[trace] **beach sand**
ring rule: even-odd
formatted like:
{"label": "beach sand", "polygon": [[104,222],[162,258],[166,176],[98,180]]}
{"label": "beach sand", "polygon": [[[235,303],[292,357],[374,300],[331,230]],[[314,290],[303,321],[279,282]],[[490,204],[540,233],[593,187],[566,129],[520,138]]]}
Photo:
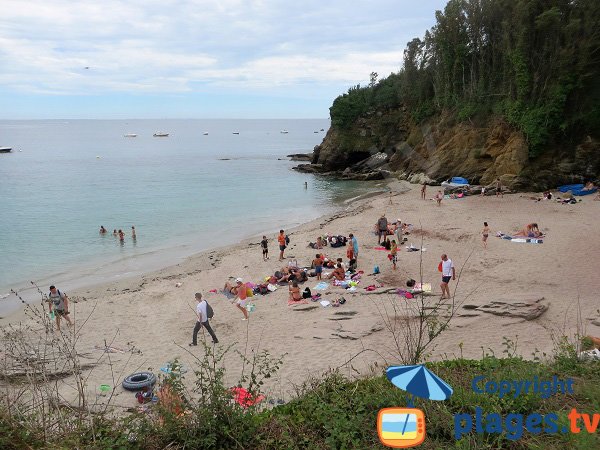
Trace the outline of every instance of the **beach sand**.
{"label": "beach sand", "polygon": [[[365,272],[355,294],[334,286],[322,292],[323,298],[330,301],[343,296],[348,301],[338,308],[322,308],[318,302],[289,307],[287,286],[281,286],[276,292],[251,298],[255,306],[249,321],[242,321],[242,314],[221,294],[208,292],[239,276],[255,283],[281,268],[275,234],[268,235],[270,259],[263,262],[259,243],[261,236],[228,247],[201,253],[176,266],[119,282],[68,292],[72,302],[70,310],[79,334],[76,349],[94,367],[85,371],[88,392],[94,396],[100,384],[118,384],[112,403],[123,407],[136,406],[133,394],[120,388],[121,378],[137,371],[151,369],[156,375],[167,362],[177,358],[192,371],[204,347],[188,347],[195,322],[194,292],[202,292],[216,313],[210,323],[220,340],[219,347],[233,346],[224,359],[228,384],[235,384],[245,368],[235,350],[250,355],[252,351],[268,351],[272,357],[284,357],[280,372],[265,384],[266,396],[290,400],[296,385],[331,368],[340,368],[345,375],[356,376],[367,374],[375,362],[380,367],[400,363],[383,311],[393,315],[392,305],[413,301],[392,294],[380,294],[386,288],[405,287],[407,278],[419,279],[420,264],[424,281],[432,284],[435,297],[428,297],[425,302],[433,302],[440,297],[440,274],[437,269],[442,252],[453,260],[461,280],[449,283],[459,308],[448,329],[435,341],[429,360],[461,355],[478,359],[485,352],[502,356],[504,336],[517,342],[517,353],[530,359],[534,351],[553,353],[552,335],[574,335],[577,331],[577,315],[580,310],[584,334],[600,336],[598,293],[600,289],[596,258],[600,253],[597,231],[600,220],[600,203],[587,198],[575,205],[562,205],[552,201],[534,202],[525,194],[506,195],[502,198],[477,196],[445,201],[438,208],[433,200],[420,200],[420,186],[403,185],[411,190],[391,196],[386,194],[353,202],[346,209],[287,231],[291,239],[286,261],[297,260],[300,265],[309,265],[317,252],[306,245],[320,235],[354,233],[360,245],[359,269]],[[393,271],[385,251],[375,250],[378,238],[372,232],[374,223],[384,212],[391,222],[397,218],[414,225],[398,255],[398,270]],[[534,301],[549,308],[535,320],[495,315],[475,308],[496,301],[512,304]],[[510,233],[536,221],[547,235],[543,244],[515,243],[495,237],[497,231]],[[30,333],[42,332],[40,326],[19,311],[0,321],[0,326],[23,324]],[[60,389],[66,401],[74,399],[77,392],[66,377]],[[481,245],[481,230],[486,220],[492,231],[486,251]],[[325,247],[328,258],[345,257],[346,249]],[[426,252],[406,252],[405,245],[421,246],[421,238]],[[104,343],[126,351],[109,354],[103,352]],[[385,286],[368,294],[363,287],[376,283]],[[315,294],[315,277],[305,283]],[[371,276],[374,265],[379,265],[382,274]],[[194,378],[190,370],[185,382],[191,387]],[[429,187],[428,198],[434,195],[434,188]],[[201,331],[199,339],[211,339]]]}

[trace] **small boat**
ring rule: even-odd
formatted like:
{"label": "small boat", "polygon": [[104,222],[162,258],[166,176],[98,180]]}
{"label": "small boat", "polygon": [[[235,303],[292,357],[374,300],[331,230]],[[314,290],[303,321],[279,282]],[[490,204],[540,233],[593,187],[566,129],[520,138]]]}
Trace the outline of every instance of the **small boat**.
{"label": "small boat", "polygon": [[322,132],[325,131],[323,128],[319,130]]}
{"label": "small boat", "polygon": [[208,132],[204,132],[203,135],[208,135]]}
{"label": "small boat", "polygon": [[319,131],[315,131],[312,133],[319,133]]}
{"label": "small boat", "polygon": [[161,132],[157,132],[152,135],[155,137],[168,137],[169,135],[169,133]]}
{"label": "small boat", "polygon": [[288,134],[288,131],[285,129],[284,129],[279,132],[282,134]]}
{"label": "small boat", "polygon": [[137,137],[137,134],[133,133],[128,133],[123,136],[125,137]]}
{"label": "small boat", "polygon": [[238,135],[241,133],[237,132],[233,132],[232,134]]}
{"label": "small boat", "polygon": [[0,147],[0,153],[8,153],[12,151],[12,148],[10,147]]}

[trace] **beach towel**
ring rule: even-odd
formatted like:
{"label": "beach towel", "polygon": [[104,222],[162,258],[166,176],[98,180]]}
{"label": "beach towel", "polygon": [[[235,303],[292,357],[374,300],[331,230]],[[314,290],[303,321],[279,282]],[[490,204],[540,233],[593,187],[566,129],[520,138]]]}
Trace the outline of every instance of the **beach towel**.
{"label": "beach towel", "polygon": [[226,290],[221,290],[220,292],[224,295],[225,295],[227,299],[231,299],[235,298],[235,295],[232,293]]}
{"label": "beach towel", "polygon": [[331,303],[329,301],[325,300],[321,300],[320,303],[322,306],[323,307],[327,307],[331,305]]}
{"label": "beach towel", "polygon": [[308,303],[305,299],[293,300],[289,299],[288,302],[288,306],[290,306],[302,304],[308,304]]}
{"label": "beach towel", "polygon": [[316,290],[324,290],[328,288],[329,286],[329,284],[327,282],[321,281],[313,288]]}
{"label": "beach towel", "polygon": [[382,246],[378,246],[373,248],[375,249],[374,250],[387,251],[389,250]]}
{"label": "beach towel", "polygon": [[426,250],[426,248],[420,248],[416,247],[411,244],[412,245],[408,246],[405,247],[408,252],[419,252],[417,251],[425,252]]}
{"label": "beach towel", "polygon": [[234,396],[234,401],[241,406],[245,408],[252,406],[261,402],[265,397],[259,394],[253,397],[247,390],[241,387],[234,387],[230,389],[230,390]]}
{"label": "beach towel", "polygon": [[406,290],[402,289],[397,289],[396,292],[398,295],[407,299],[411,299],[413,298],[413,294],[410,292]]}

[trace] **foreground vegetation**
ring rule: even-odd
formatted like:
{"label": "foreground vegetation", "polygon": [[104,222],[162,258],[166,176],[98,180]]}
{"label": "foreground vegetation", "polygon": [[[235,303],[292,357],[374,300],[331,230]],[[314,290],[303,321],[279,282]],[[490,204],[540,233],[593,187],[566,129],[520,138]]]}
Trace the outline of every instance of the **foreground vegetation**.
{"label": "foreground vegetation", "polygon": [[[195,368],[196,386],[194,399],[181,405],[186,412],[182,415],[174,406],[156,404],[150,413],[133,414],[125,418],[112,418],[105,414],[81,415],[75,410],[63,410],[58,414],[47,411],[54,419],[47,429],[29,427],[31,418],[17,414],[4,403],[0,409],[0,449],[42,448],[87,448],[160,449],[164,448],[251,449],[353,448],[358,449],[383,448],[378,439],[376,429],[377,412],[380,408],[406,405],[406,392],[394,387],[383,375],[361,380],[349,380],[334,371],[299,388],[299,396],[287,404],[268,409],[256,407],[242,408],[232,401],[230,392],[223,383],[224,370],[218,365],[222,352],[214,356],[208,347],[206,355]],[[417,399],[415,406],[424,410],[427,426],[427,437],[420,449],[600,449],[600,434],[583,432],[579,434],[531,434],[525,431],[520,440],[508,440],[505,435],[469,433],[457,441],[454,436],[454,414],[461,413],[473,414],[477,405],[487,413],[496,412],[504,417],[509,414],[557,413],[560,426],[567,424],[567,414],[573,408],[588,414],[600,413],[600,362],[582,362],[577,359],[575,349],[567,344],[559,345],[553,358],[545,362],[525,360],[516,355],[511,341],[506,341],[506,352],[501,358],[487,353],[480,360],[454,359],[426,365],[454,388],[454,394],[446,401],[439,402]],[[521,395],[517,398],[478,394],[471,389],[471,380],[481,374],[492,380],[517,380],[550,379],[554,376],[574,379],[574,394],[554,394],[545,400],[536,394]],[[272,361],[264,354],[248,361],[252,373],[243,380],[250,391],[259,390],[263,379],[276,370],[280,361]],[[171,376],[160,381],[162,385],[184,398],[186,393],[179,377]]]}

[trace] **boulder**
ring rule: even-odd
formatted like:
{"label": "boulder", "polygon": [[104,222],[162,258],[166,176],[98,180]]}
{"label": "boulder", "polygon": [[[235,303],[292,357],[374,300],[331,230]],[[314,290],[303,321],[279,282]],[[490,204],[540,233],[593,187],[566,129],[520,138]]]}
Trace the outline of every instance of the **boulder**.
{"label": "boulder", "polygon": [[481,305],[476,308],[477,311],[485,312],[490,314],[507,317],[522,318],[529,321],[537,319],[539,317],[548,310],[549,306],[543,303],[544,297],[524,297],[520,299],[503,299],[493,300],[487,304]]}

